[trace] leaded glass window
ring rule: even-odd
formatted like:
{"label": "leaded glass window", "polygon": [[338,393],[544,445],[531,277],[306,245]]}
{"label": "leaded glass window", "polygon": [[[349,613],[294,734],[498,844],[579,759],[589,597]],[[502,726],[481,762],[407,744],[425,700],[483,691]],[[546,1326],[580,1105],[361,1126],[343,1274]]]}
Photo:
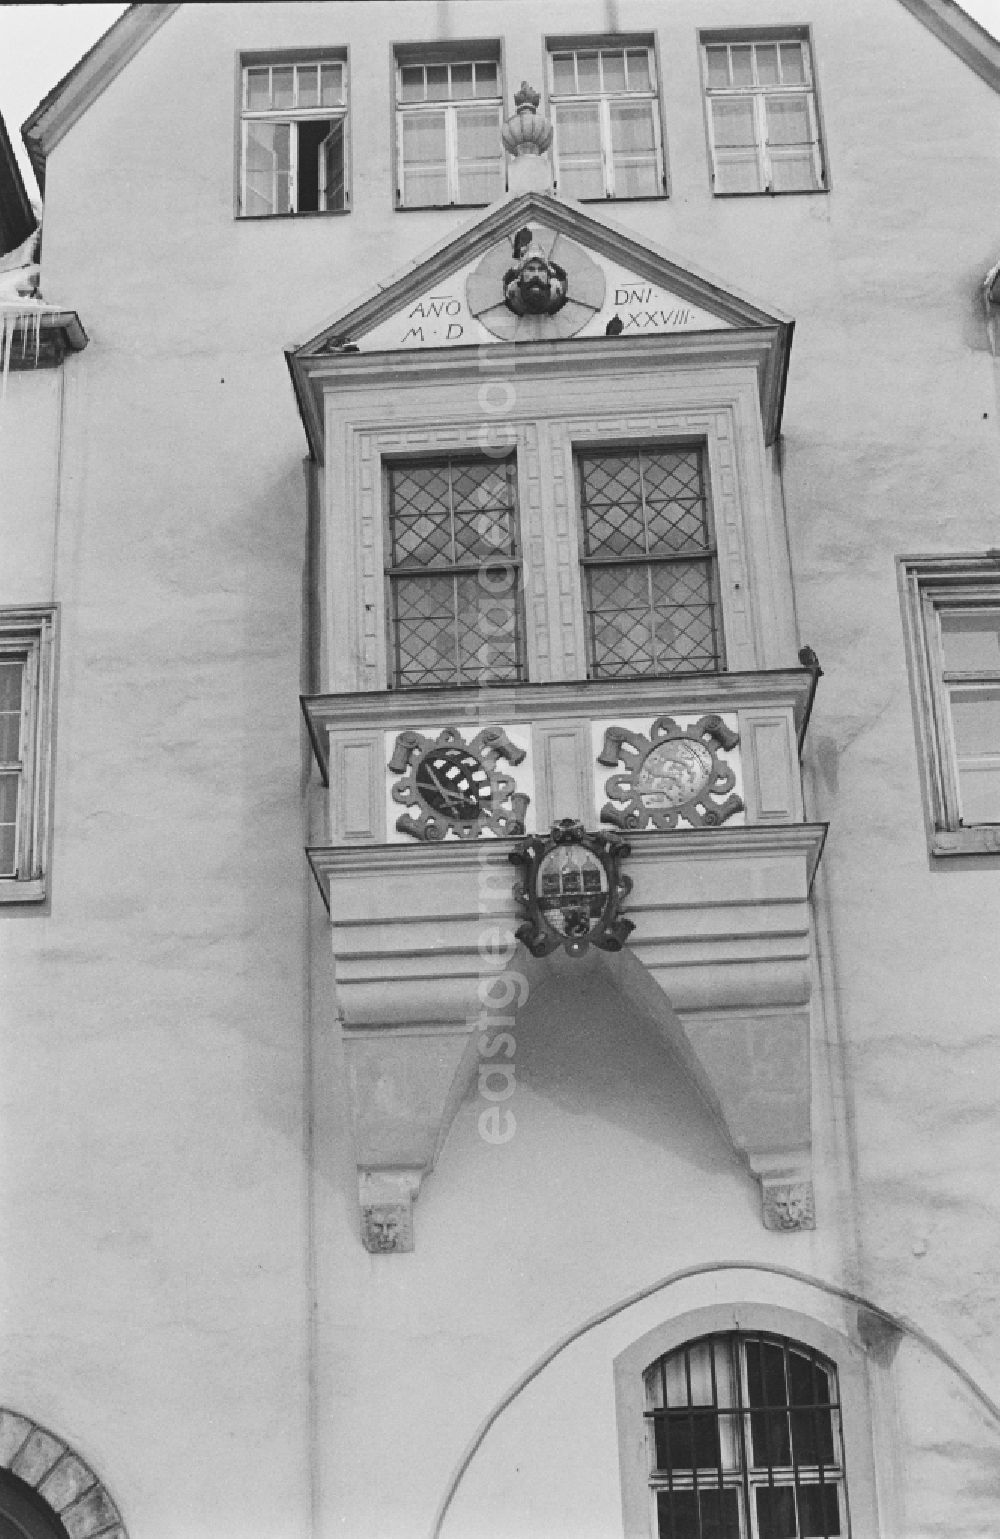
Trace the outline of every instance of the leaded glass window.
{"label": "leaded glass window", "polygon": [[716,553],[700,445],[584,452],[578,458],[585,621],[590,676],[600,678],[716,672],[724,667]]}
{"label": "leaded glass window", "polygon": [[501,138],[502,102],[499,62],[496,58],[470,57],[461,60],[434,62],[397,57],[396,82],[397,169],[397,202],[404,207],[489,204],[504,192],[504,155]]}
{"label": "leaded glass window", "polygon": [[806,38],[793,36],[756,40],[738,39],[705,41],[704,63],[714,186],[716,194],[816,191],[826,187],[810,49]]}
{"label": "leaded glass window", "polygon": [[664,193],[665,185],[654,50],[646,44],[627,47],[557,49],[550,53],[550,90],[555,134],[554,149],[557,183],[560,193],[579,199],[656,197]]}
{"label": "leaded glass window", "polygon": [[776,1335],[731,1332],[703,1337],[657,1360],[644,1373],[653,1533],[660,1539],[840,1539],[850,1533],[837,1373],[833,1364],[816,1351]]}
{"label": "leaded glass window", "polygon": [[517,502],[516,459],[450,458],[389,464],[386,473],[390,675],[394,687],[428,687],[516,681],[525,678]]}
{"label": "leaded glass window", "polygon": [[346,62],[332,57],[324,60],[259,62],[245,66],[242,79],[242,163],[240,213],[245,216],[267,216],[339,211],[347,205],[346,165],[347,98]]}

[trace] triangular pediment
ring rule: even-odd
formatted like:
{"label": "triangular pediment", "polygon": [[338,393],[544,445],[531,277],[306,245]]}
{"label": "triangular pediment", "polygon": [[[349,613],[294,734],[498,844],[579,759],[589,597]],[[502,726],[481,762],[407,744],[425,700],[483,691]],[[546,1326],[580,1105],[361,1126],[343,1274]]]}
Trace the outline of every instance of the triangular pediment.
{"label": "triangular pediment", "polygon": [[[465,228],[328,321],[317,334],[291,352],[297,359],[355,348],[365,353],[614,335],[625,337],[787,325],[786,318],[767,310],[705,274],[549,193],[527,193],[500,201]],[[524,311],[517,292],[517,272],[530,252],[548,266],[554,293],[551,308]]]}
{"label": "triangular pediment", "polygon": [[657,349],[675,363],[698,357],[751,366],[756,370],[766,442],[778,432],[793,323],[687,263],[547,192],[529,192],[506,197],[333,317],[307,341],[288,350],[287,357],[314,458],[324,459],[322,394],[364,374],[391,382],[400,368],[454,366],[492,346],[526,347],[526,356],[554,343],[573,349]]}

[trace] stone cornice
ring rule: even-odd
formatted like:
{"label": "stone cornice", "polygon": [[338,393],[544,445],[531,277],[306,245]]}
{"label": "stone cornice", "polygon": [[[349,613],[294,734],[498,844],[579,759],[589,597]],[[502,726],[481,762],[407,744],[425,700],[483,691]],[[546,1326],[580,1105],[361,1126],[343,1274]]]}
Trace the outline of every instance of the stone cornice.
{"label": "stone cornice", "polygon": [[[471,842],[449,841],[409,845],[397,844],[306,848],[306,855],[329,912],[331,879],[364,881],[368,876],[393,877],[416,872],[428,878],[446,874],[450,879],[478,873],[484,866],[507,867],[509,853],[517,841],[504,839]],[[629,866],[693,860],[752,859],[774,855],[804,854],[806,858],[807,888],[811,887],[829,828],[826,823],[801,823],[781,825],[629,833]],[[398,922],[420,924],[424,916],[417,913]]]}
{"label": "stone cornice", "polygon": [[[572,338],[551,342],[517,343],[517,369],[520,376],[543,377],[629,374],[638,370],[718,369],[729,367],[750,367],[756,371],[765,442],[770,445],[779,434],[794,323],[790,321],[766,326],[631,337]],[[469,380],[481,385],[484,374],[484,350],[477,346],[396,350],[370,354],[286,355],[312,456],[318,463],[325,463],[323,395],[332,387],[340,394],[357,389],[384,386],[397,389],[433,382]]]}
{"label": "stone cornice", "polygon": [[301,704],[324,784],[329,784],[329,729],[334,728],[394,729],[397,723],[445,720],[459,726],[482,725],[503,721],[555,719],[576,715],[611,718],[724,711],[791,701],[797,728],[803,729],[816,677],[810,669],[791,669],[610,682],[587,681],[439,690],[357,692],[302,697]]}

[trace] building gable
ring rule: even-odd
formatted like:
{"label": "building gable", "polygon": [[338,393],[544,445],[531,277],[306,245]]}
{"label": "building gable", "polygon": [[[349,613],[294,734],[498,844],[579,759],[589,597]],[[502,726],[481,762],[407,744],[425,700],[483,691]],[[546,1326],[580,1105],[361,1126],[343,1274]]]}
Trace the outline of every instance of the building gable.
{"label": "building gable", "polygon": [[[504,198],[415,263],[336,315],[307,341],[287,351],[288,360],[314,450],[319,448],[321,381],[335,369],[363,365],[355,355],[392,357],[511,344],[605,341],[622,345],[648,337],[669,338],[688,350],[702,342],[720,354],[730,350],[755,353],[761,384],[761,404],[769,440],[777,430],[793,322],[778,311],[766,309],[685,263],[549,193],[531,192]],[[520,275],[532,257],[547,270],[552,297],[539,308],[526,310],[519,293]]]}

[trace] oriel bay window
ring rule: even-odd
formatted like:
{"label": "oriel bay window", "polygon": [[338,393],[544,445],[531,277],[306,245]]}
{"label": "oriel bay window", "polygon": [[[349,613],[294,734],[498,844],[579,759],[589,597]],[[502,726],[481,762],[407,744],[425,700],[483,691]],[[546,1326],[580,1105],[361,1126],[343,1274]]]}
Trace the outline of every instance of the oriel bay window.
{"label": "oriel bay window", "polygon": [[715,193],[783,193],[822,190],[826,185],[811,55],[805,36],[786,35],[756,39],[714,37],[704,40],[704,73]]}
{"label": "oriel bay window", "polygon": [[647,1368],[644,1375],[652,1534],[657,1539],[832,1539],[850,1534],[837,1371],[835,1365],[814,1349],[774,1334],[729,1332],[703,1336],[661,1357]]}
{"label": "oriel bay window", "polygon": [[473,48],[467,56],[449,60],[427,60],[397,49],[396,67],[397,203],[403,207],[489,204],[504,192],[504,158],[500,133],[502,106],[499,57],[490,55],[490,44],[480,52]]}
{"label": "oriel bay window", "polygon": [[665,183],[654,50],[647,42],[628,47],[552,48],[549,55],[550,89],[555,135],[556,182],[561,193],[579,199],[656,197],[665,193]]}
{"label": "oriel bay window", "polygon": [[242,75],[242,125],[240,213],[245,216],[268,216],[341,211],[347,205],[346,158],[347,101],[346,62],[335,57],[297,61],[280,60],[246,63]]}
{"label": "oriel bay window", "polygon": [[725,667],[715,543],[705,475],[702,446],[631,448],[581,452],[577,455],[585,625],[590,677],[601,679],[716,672]]}
{"label": "oriel bay window", "polygon": [[519,681],[525,676],[517,497],[516,458],[447,457],[390,463],[385,466],[386,535],[390,682],[396,689]]}

